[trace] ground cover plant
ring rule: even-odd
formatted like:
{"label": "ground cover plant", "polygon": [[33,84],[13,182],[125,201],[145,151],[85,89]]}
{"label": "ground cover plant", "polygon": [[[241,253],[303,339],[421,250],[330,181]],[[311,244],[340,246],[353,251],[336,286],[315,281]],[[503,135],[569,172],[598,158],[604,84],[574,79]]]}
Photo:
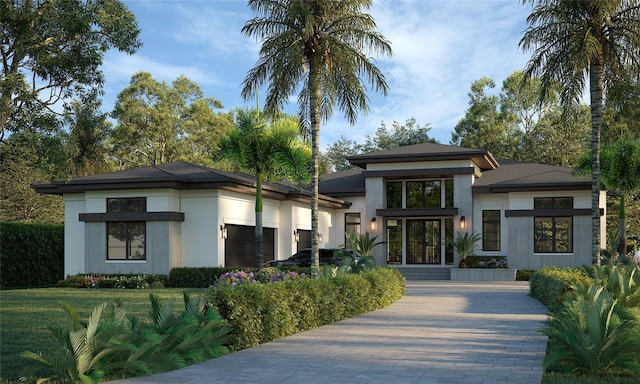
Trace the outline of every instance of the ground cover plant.
{"label": "ground cover plant", "polygon": [[[117,296],[122,302],[123,308],[131,315],[146,317],[150,311],[149,296],[150,291],[157,294],[160,300],[174,299],[178,303],[182,298],[183,291],[196,296],[203,293],[204,289],[164,289],[160,290],[100,289],[45,288],[40,289],[5,290],[0,292],[0,382],[6,383],[17,380],[28,361],[18,355],[26,350],[35,351],[55,347],[57,342],[48,329],[49,325],[64,323],[66,319],[66,315],[58,303],[65,301],[70,303],[77,309],[80,318],[86,318],[90,315],[94,308],[104,302],[112,302]],[[176,311],[181,310],[180,306],[176,306]]]}

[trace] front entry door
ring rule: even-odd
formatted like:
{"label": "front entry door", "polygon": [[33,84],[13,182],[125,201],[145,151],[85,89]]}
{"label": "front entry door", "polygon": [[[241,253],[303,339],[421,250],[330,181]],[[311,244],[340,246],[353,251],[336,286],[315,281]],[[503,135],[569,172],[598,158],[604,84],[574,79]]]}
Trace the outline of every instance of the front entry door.
{"label": "front entry door", "polygon": [[441,265],[441,219],[426,219],[424,220],[407,220],[407,264],[432,264]]}

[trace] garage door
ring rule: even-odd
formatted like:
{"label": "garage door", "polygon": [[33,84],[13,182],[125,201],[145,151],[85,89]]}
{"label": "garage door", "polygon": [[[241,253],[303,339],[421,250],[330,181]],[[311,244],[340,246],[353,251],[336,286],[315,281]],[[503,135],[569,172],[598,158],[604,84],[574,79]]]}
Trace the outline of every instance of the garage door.
{"label": "garage door", "polygon": [[[225,266],[230,267],[253,267],[255,263],[254,261],[255,237],[255,228],[252,226],[246,226],[225,224],[227,231],[227,238],[225,241]],[[275,241],[275,229],[271,228],[263,228],[263,246],[264,262],[269,261],[274,259]]]}

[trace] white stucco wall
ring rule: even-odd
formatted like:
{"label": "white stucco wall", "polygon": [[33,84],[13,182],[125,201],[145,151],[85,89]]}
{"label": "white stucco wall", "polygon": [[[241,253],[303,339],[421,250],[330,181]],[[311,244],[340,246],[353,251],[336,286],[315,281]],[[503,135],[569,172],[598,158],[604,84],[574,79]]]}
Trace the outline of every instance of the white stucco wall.
{"label": "white stucco wall", "polygon": [[85,232],[84,223],[79,221],[79,214],[86,212],[86,202],[84,193],[78,194],[65,194],[63,198],[65,210],[64,244],[64,275],[73,275],[81,273],[85,273],[85,262],[84,258],[85,240]]}

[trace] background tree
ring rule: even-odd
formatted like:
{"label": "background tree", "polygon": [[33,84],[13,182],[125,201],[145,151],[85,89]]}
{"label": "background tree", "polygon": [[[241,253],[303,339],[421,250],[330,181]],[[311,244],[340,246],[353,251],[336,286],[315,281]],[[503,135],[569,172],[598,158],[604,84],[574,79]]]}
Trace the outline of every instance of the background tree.
{"label": "background tree", "polygon": [[298,181],[308,179],[311,157],[310,149],[301,142],[298,136],[299,127],[296,120],[289,118],[280,118],[267,125],[257,110],[240,110],[235,114],[236,129],[229,132],[220,144],[220,157],[230,159],[244,171],[254,175],[256,179],[255,216],[255,270],[262,268],[264,262],[263,247],[263,220],[262,187],[263,179],[274,180]]}
{"label": "background tree", "polygon": [[100,111],[100,103],[96,98],[88,102],[80,102],[76,100],[72,101],[68,106],[68,113],[65,114],[65,122],[68,124],[69,130],[67,141],[70,162],[73,170],[73,176],[84,176],[108,171],[106,141],[110,134],[113,125],[107,120],[107,114]]}
{"label": "background tree", "polygon": [[112,116],[117,120],[117,124],[111,135],[111,151],[120,168],[160,164],[177,160],[196,160],[204,158],[213,159],[216,147],[215,142],[232,126],[229,114],[218,115],[213,111],[222,107],[220,101],[209,97],[205,98],[199,85],[182,75],[169,84],[155,80],[149,72],[140,72],[133,75],[130,84],[118,95]]}
{"label": "background tree", "polygon": [[16,132],[34,120],[33,115],[47,115],[54,104],[91,90],[100,90],[104,79],[100,67],[105,52],[112,48],[131,54],[142,45],[138,38],[139,30],[134,16],[120,0],[91,0],[87,1],[73,0],[58,1],[46,0],[3,0],[0,4],[0,21],[2,37],[0,48],[3,75],[0,79],[0,140],[4,139],[5,131]]}
{"label": "background tree", "polygon": [[538,99],[541,83],[539,78],[525,78],[523,71],[515,71],[504,80],[499,94],[488,94],[495,84],[491,79],[483,78],[473,83],[470,94],[470,106],[465,115],[456,126],[450,144],[466,147],[488,149],[495,157],[570,167],[573,167],[578,156],[587,149],[589,134],[589,110],[582,105],[577,105],[564,109],[560,106],[556,88],[542,100]]}
{"label": "background tree", "polygon": [[389,128],[383,120],[373,136],[369,134],[365,135],[365,143],[358,143],[341,135],[338,141],[328,146],[323,156],[327,166],[326,172],[341,171],[353,168],[346,158],[353,155],[403,146],[427,142],[432,142],[436,144],[437,140],[429,136],[429,132],[431,128],[430,124],[419,125],[413,117],[406,120],[405,124],[401,124],[394,120]]}
{"label": "background tree", "polygon": [[251,99],[265,83],[269,83],[264,109],[269,113],[280,111],[289,97],[296,89],[300,89],[298,100],[300,119],[308,125],[311,137],[312,161],[311,245],[313,266],[319,268],[318,237],[318,187],[320,154],[319,149],[319,136],[321,120],[331,118],[333,107],[336,103],[351,124],[355,124],[358,110],[368,111],[366,91],[367,87],[362,80],[367,79],[370,87],[386,95],[388,87],[384,76],[374,64],[369,52],[376,54],[392,55],[390,43],[376,30],[376,25],[371,15],[363,12],[370,8],[372,0],[348,0],[338,1],[316,0],[248,0],[249,7],[257,16],[245,23],[242,32],[261,41],[258,63],[248,73],[243,84],[242,94],[245,99]]}
{"label": "background tree", "polygon": [[527,20],[529,26],[520,42],[520,46],[527,51],[533,51],[532,57],[527,64],[525,71],[527,77],[541,75],[541,100],[548,95],[551,89],[558,81],[562,85],[561,100],[563,105],[568,106],[578,102],[586,85],[586,74],[588,74],[591,112],[592,182],[592,256],[595,264],[599,261],[600,241],[600,215],[599,211],[600,179],[600,140],[604,90],[619,78],[628,78],[627,69],[640,67],[640,2],[635,0],[597,1],[535,0],[524,0],[534,7]]}
{"label": "background tree", "polygon": [[68,155],[62,135],[44,132],[25,131],[14,133],[0,144],[0,221],[62,223],[64,218],[62,198],[58,196],[38,194],[29,186],[34,183],[40,183],[55,179],[59,180],[67,178],[70,172],[67,161]]}

